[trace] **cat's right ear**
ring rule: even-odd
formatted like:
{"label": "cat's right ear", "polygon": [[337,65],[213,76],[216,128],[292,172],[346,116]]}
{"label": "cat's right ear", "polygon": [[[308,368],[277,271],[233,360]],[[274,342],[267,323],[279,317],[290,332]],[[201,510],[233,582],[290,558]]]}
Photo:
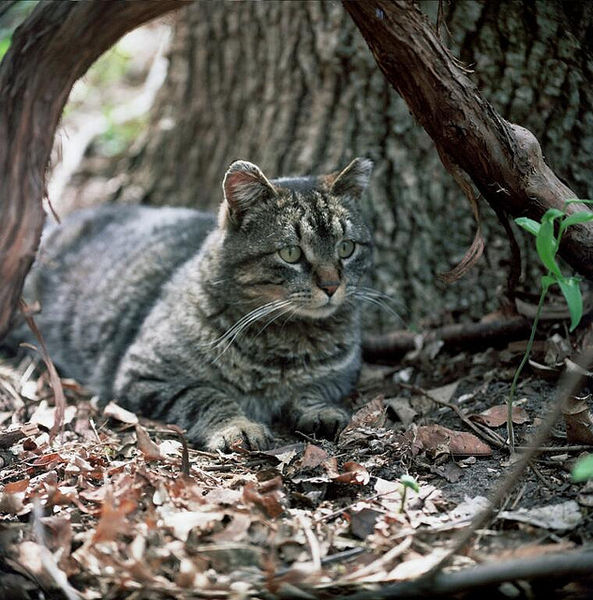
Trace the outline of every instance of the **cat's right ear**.
{"label": "cat's right ear", "polygon": [[223,182],[224,200],[219,217],[220,226],[224,227],[229,224],[239,225],[244,215],[254,203],[260,200],[276,196],[277,192],[275,188],[256,165],[247,161],[239,160],[232,163],[226,172]]}

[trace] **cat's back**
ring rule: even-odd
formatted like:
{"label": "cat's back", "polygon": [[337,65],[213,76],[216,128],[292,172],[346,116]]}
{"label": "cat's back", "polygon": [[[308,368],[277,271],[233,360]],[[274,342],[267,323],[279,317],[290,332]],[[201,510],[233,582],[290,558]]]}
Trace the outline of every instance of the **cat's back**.
{"label": "cat's back", "polygon": [[61,224],[48,227],[44,234],[36,264],[27,283],[26,294],[30,300],[38,300],[42,307],[37,320],[54,359],[68,375],[90,383],[91,387],[102,394],[109,394],[111,377],[128,345],[160,296],[162,288],[171,278],[178,267],[198,252],[206,236],[215,226],[214,217],[191,209],[130,206],[109,206],[75,212]]}

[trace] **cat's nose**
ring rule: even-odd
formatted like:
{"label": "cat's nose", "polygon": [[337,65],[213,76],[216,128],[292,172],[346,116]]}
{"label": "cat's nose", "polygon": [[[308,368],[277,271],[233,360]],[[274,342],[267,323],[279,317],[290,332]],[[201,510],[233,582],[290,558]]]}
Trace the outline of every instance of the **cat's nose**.
{"label": "cat's nose", "polygon": [[322,289],[330,298],[335,293],[339,286],[339,282],[335,281],[323,281],[318,283],[319,289]]}

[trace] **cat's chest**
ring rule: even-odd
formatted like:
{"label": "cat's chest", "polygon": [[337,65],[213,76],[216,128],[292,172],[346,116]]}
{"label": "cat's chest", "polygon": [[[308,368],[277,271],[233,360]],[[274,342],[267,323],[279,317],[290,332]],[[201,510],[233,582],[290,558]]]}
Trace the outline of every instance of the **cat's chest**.
{"label": "cat's chest", "polygon": [[330,347],[325,346],[321,353],[318,348],[303,346],[299,349],[286,347],[276,348],[275,352],[270,351],[264,352],[251,349],[247,346],[233,349],[228,355],[223,368],[224,377],[228,382],[233,384],[243,392],[263,396],[276,396],[284,394],[292,395],[297,391],[328,377],[339,377],[344,373],[355,368],[358,358],[358,348],[356,344],[335,343]]}

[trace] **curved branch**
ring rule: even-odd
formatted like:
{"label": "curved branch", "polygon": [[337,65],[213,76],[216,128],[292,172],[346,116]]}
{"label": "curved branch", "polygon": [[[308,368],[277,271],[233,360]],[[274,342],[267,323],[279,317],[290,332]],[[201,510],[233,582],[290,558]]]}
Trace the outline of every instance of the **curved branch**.
{"label": "curved branch", "polygon": [[[526,129],[504,120],[485,99],[439,39],[424,15],[408,0],[343,0],[343,4],[364,37],[377,63],[393,87],[405,100],[414,116],[432,138],[441,156],[446,156],[467,173],[489,204],[515,217],[526,216],[539,220],[545,211],[552,207],[563,209],[565,200],[576,198],[576,194],[563,184],[545,162],[537,139]],[[589,279],[593,279],[593,222],[568,228],[559,253],[572,267]],[[567,213],[587,209],[583,204],[572,204],[566,209]]]}
{"label": "curved branch", "polygon": [[179,0],[122,0],[115,2],[41,2],[14,34],[12,44],[0,66],[0,194],[0,340],[6,334],[21,293],[24,279],[35,256],[45,216],[42,207],[45,171],[48,164],[56,127],[69,93],[75,81],[82,76],[93,62],[125,33],[151,19],[183,5]]}

